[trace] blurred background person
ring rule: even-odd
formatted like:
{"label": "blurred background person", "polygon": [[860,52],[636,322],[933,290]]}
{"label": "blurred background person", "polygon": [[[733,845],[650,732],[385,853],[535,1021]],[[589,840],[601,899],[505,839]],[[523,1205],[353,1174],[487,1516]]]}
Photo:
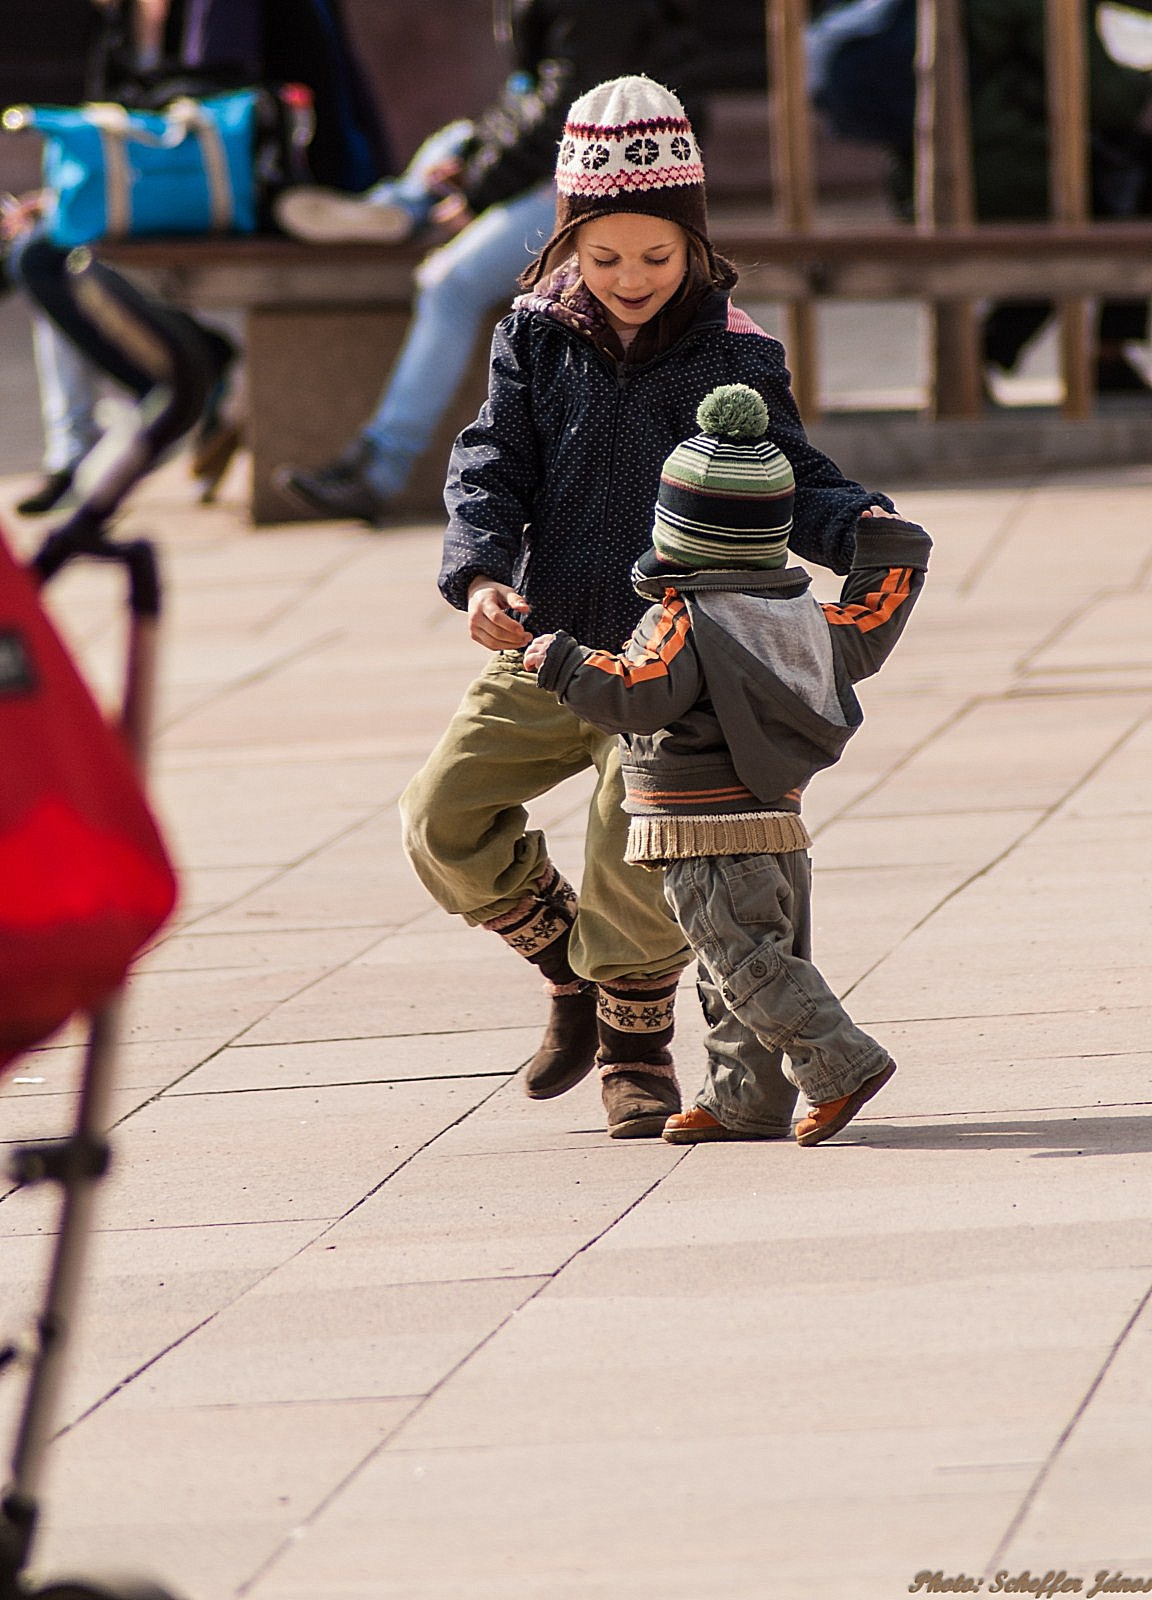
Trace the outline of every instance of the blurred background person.
{"label": "blurred background person", "polygon": [[[464,378],[487,315],[512,296],[520,273],[551,231],[555,204],[552,176],[566,109],[574,99],[600,81],[630,73],[647,73],[692,100],[692,72],[697,35],[687,0],[513,0],[497,9],[497,40],[511,51],[513,71],[496,100],[470,124],[454,123],[423,148],[404,180],[409,193],[424,190],[423,216],[453,236],[426,257],[417,272],[416,302],[405,340],[375,412],[338,458],[315,469],[286,464],[275,477],[280,490],[320,518],[353,518],[378,526],[429,443]],[[312,240],[402,236],[423,226],[423,218],[399,215],[400,186],[383,186],[355,201],[317,194],[282,198],[278,213],[284,227]]]}
{"label": "blurred background person", "polygon": [[[181,93],[209,93],[233,87],[288,82],[305,83],[313,93],[315,130],[308,154],[309,169],[326,183],[357,191],[390,169],[391,153],[383,123],[345,30],[337,0],[89,0],[96,17],[87,41],[87,73],[81,97],[152,108]],[[33,337],[45,442],[42,483],[16,507],[24,515],[51,511],[69,492],[79,463],[102,434],[98,407],[104,375],[76,347],[67,330],[76,326],[65,265],[67,253],[50,244],[39,225],[47,197],[35,193],[9,205],[0,224],[10,255],[9,276],[44,313],[33,317]],[[227,390],[238,353],[229,332],[197,324],[220,371],[204,417],[192,441],[191,468],[207,499],[214,491],[240,442],[240,425],[226,414]],[[108,373],[119,383],[135,388],[127,370],[113,357]]]}
{"label": "blurred background person", "polygon": [[[1050,215],[1048,120],[1045,75],[1045,0],[964,0],[975,206],[979,222],[1042,220]],[[883,144],[891,156],[891,193],[899,214],[910,218],[913,210],[916,0],[842,0],[817,16],[808,30],[810,87],[816,104],[839,136]],[[1113,58],[1102,41],[1098,6],[1088,6],[1086,47],[1089,77],[1091,204],[1094,218],[1152,216],[1152,85],[1146,72]],[[1099,308],[1095,368],[1097,388],[1104,393],[1148,393],[1144,377],[1125,347],[1147,342],[1149,327],[1148,300],[1107,300]],[[983,360],[994,372],[1011,373],[1054,309],[1048,300],[1013,300],[990,306],[983,320]],[[1152,15],[1152,0],[1126,0],[1127,10]]]}

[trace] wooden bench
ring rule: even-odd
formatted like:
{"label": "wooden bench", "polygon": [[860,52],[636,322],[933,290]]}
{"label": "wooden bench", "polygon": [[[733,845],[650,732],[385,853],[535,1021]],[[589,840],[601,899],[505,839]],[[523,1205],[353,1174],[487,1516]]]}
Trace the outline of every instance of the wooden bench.
{"label": "wooden bench", "polygon": [[[137,241],[102,248],[103,258],[128,270],[169,302],[200,310],[240,308],[246,315],[249,433],[253,464],[251,511],[255,523],[290,521],[305,515],[276,491],[271,475],[281,463],[318,464],[338,453],[371,413],[404,334],[412,301],[412,274],[423,253],[416,248],[357,244],[317,245],[276,238]],[[830,299],[905,299],[942,302],[1007,297],[1152,296],[1152,223],[1034,224],[925,232],[902,226],[787,232],[757,214],[713,214],[713,230],[718,246],[741,267],[741,299],[804,304]],[[400,514],[439,515],[444,466],[452,439],[480,407],[486,384],[486,340],[461,391],[396,508]]]}
{"label": "wooden bench", "polygon": [[[350,440],[374,408],[405,331],[412,301],[412,275],[423,252],[405,247],[353,244],[321,245],[263,238],[138,240],[100,247],[101,258],[129,273],[169,303],[194,311],[239,310],[244,314],[247,397],[246,441],[252,453],[251,516],[257,524],[303,519],[307,514],[278,492],[272,480],[276,468],[284,463],[315,465],[331,460]],[[399,513],[425,515],[442,510],[443,465],[452,438],[479,406],[483,391],[472,376],[396,508]]]}

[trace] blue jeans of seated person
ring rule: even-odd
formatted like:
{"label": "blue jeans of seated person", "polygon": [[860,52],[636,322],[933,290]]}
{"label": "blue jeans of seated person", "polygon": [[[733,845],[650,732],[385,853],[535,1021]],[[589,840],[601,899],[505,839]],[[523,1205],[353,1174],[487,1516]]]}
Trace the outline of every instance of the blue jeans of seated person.
{"label": "blue jeans of seated person", "polygon": [[691,858],[667,863],[664,894],[698,959],[699,989],[707,1023],[707,1079],[695,1102],[731,1130],[767,1137],[787,1135],[797,1086],[814,1106],[848,1095],[887,1065],[889,1058],[883,1047],[854,1024],[811,960],[810,861],[804,850],[784,853]]}
{"label": "blue jeans of seated person", "polygon": [[67,270],[68,251],[52,243],[40,230],[34,230],[14,242],[9,257],[9,270],[13,283],[23,290],[37,310],[32,326],[45,440],[44,470],[51,473],[75,466],[101,435],[94,411],[101,392],[101,376],[94,362],[79,349],[69,334],[78,334],[93,341],[85,346],[99,356],[109,374],[138,396],[150,389],[153,380],[127,360],[119,349],[101,339],[75,301],[71,278]]}
{"label": "blue jeans of seated person", "polygon": [[[68,269],[70,252],[54,244],[41,230],[34,230],[14,243],[7,264],[13,283],[22,288],[37,310],[34,333],[46,443],[45,471],[55,471],[76,465],[101,435],[94,415],[101,377],[106,374],[138,400],[155,387],[157,378],[107,338],[76,298],[74,280]],[[182,325],[203,343],[206,358],[217,363],[223,376],[235,354],[231,339],[182,312],[168,307],[164,315]]]}
{"label": "blue jeans of seated person", "polygon": [[418,457],[427,449],[466,372],[487,313],[514,297],[517,277],[552,233],[556,197],[550,180],[507,201],[491,205],[446,244],[433,251],[418,268],[416,304],[406,337],[377,409],[359,436],[371,452],[363,470],[371,486],[386,499],[398,493],[404,486]]}
{"label": "blue jeans of seated person", "polygon": [[100,380],[92,365],[46,316],[35,315],[32,322],[33,347],[39,387],[39,399],[44,441],[42,469],[48,475],[74,468],[99,439],[101,430],[96,418],[96,407],[100,394]]}

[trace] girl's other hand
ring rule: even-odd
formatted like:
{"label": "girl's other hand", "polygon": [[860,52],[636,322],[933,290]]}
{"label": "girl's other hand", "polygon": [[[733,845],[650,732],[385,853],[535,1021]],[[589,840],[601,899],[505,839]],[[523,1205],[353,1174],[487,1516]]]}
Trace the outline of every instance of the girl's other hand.
{"label": "girl's other hand", "polygon": [[527,612],[530,608],[526,600],[510,586],[480,576],[469,586],[468,611],[470,637],[485,648],[496,651],[523,649],[533,637],[509,611],[514,610]]}

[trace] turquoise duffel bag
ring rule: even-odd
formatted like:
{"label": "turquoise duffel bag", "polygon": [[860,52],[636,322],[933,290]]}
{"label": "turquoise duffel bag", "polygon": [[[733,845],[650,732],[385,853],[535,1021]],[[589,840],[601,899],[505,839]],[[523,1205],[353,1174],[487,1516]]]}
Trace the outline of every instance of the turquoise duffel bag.
{"label": "turquoise duffel bag", "polygon": [[49,238],[64,249],[100,240],[157,235],[254,232],[256,221],[254,154],[257,114],[257,90],[238,90],[200,99],[178,98],[159,111],[129,111],[119,104],[95,102],[78,107],[16,106],[5,111],[2,124],[10,130],[34,129],[44,135],[43,181],[50,198],[44,220]]}

